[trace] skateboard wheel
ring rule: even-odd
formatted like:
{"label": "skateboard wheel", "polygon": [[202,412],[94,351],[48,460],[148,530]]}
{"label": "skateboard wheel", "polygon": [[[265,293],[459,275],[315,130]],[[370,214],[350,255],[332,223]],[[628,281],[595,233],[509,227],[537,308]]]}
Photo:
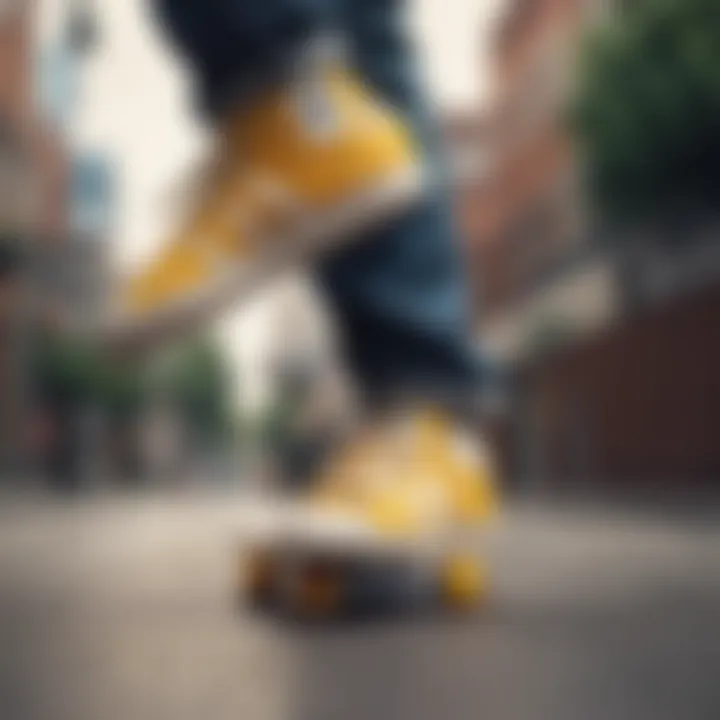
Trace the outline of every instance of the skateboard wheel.
{"label": "skateboard wheel", "polygon": [[319,619],[337,616],[343,609],[347,592],[345,578],[340,568],[330,565],[319,564],[319,565],[310,564],[297,570],[291,582],[286,587],[286,606],[294,616],[305,619]]}
{"label": "skateboard wheel", "polygon": [[480,605],[487,595],[488,590],[486,570],[476,558],[468,555],[455,555],[446,559],[441,570],[440,585],[441,596],[445,606],[453,610],[462,611],[469,611]]}
{"label": "skateboard wheel", "polygon": [[273,576],[274,570],[272,561],[268,553],[254,549],[240,559],[239,580],[240,595],[243,601],[253,606],[265,606],[271,601],[273,592]]}

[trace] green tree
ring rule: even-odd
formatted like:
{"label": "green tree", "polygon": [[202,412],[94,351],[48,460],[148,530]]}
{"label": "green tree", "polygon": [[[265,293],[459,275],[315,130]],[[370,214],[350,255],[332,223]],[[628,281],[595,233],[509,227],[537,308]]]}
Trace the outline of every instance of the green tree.
{"label": "green tree", "polygon": [[645,223],[698,216],[718,208],[720,195],[720,4],[717,0],[646,0],[627,4],[610,22],[593,32],[586,44],[573,111],[574,123],[584,150],[589,183],[601,211],[617,220]]}
{"label": "green tree", "polygon": [[146,392],[146,383],[142,367],[137,364],[115,360],[111,357],[95,351],[91,346],[60,336],[40,336],[35,344],[33,358],[33,370],[34,384],[41,396],[49,401],[75,406],[88,402],[92,402],[120,415],[128,415],[137,412],[143,404]]}
{"label": "green tree", "polygon": [[212,341],[204,340],[189,343],[173,351],[172,355],[157,366],[147,360],[115,358],[77,340],[57,335],[47,335],[37,338],[33,360],[33,377],[38,401],[55,416],[62,431],[62,473],[75,473],[76,432],[78,419],[83,408],[90,406],[104,410],[117,440],[117,462],[124,472],[135,474],[138,454],[137,422],[152,401],[157,400],[170,403],[184,419],[199,445],[209,448],[215,447],[227,439],[234,430],[232,374],[223,353]]}
{"label": "green tree", "polygon": [[120,361],[95,350],[92,346],[55,333],[44,333],[36,337],[33,347],[31,373],[37,403],[52,419],[54,426],[53,441],[42,450],[44,463],[59,486],[73,487],[78,481],[81,441],[82,412],[89,407],[102,409],[111,425],[115,440],[115,467],[128,476],[136,476],[138,471],[135,426],[147,395],[145,376],[141,365]]}
{"label": "green tree", "polygon": [[176,350],[163,362],[154,374],[153,391],[162,395],[173,404],[184,417],[192,429],[196,438],[206,444],[217,444],[225,439],[234,428],[233,383],[232,372],[220,348],[209,339],[202,339],[188,344]]}
{"label": "green tree", "polygon": [[12,274],[16,270],[20,263],[20,253],[18,247],[18,240],[11,234],[0,230],[0,279]]}

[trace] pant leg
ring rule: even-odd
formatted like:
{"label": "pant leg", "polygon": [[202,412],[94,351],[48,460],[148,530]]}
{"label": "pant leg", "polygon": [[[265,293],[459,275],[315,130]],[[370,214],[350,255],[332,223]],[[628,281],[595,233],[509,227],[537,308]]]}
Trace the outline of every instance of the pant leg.
{"label": "pant leg", "polygon": [[350,54],[359,71],[381,96],[399,108],[412,124],[438,181],[427,202],[403,219],[321,265],[318,275],[338,316],[345,337],[348,360],[366,394],[375,396],[410,391],[470,394],[477,380],[477,363],[469,345],[470,329],[463,276],[452,227],[437,132],[424,103],[415,75],[415,63],[403,30],[403,0],[155,0],[162,20],[197,77],[205,105],[216,113],[271,82],[290,69],[305,44],[326,28],[338,29],[350,46]]}
{"label": "pant leg", "polygon": [[335,25],[334,12],[338,0],[153,0],[157,15],[196,79],[201,106],[211,115],[221,114],[226,107],[235,105],[270,84],[278,82],[291,71],[304,46],[318,33]]}
{"label": "pant leg", "polygon": [[340,0],[342,23],[356,66],[381,96],[401,110],[411,123],[432,169],[434,182],[428,201],[410,214],[322,264],[320,278],[339,317],[339,326],[343,332],[349,363],[369,396],[416,393],[469,398],[478,387],[479,361],[471,346],[471,327],[465,281],[451,217],[449,193],[438,132],[419,87],[412,50],[404,33],[403,0]]}

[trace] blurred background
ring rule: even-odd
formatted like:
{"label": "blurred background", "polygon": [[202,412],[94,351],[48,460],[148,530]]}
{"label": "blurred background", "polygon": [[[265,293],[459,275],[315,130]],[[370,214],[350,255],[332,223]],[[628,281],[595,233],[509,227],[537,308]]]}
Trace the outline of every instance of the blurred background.
{"label": "blurred background", "polygon": [[[720,102],[714,41],[718,13],[712,1],[623,3],[577,0],[458,2],[449,15],[436,1],[423,0],[409,14],[449,146],[460,179],[453,192],[474,302],[477,341],[498,370],[502,387],[490,388],[494,403],[492,430],[508,480],[516,489],[531,491],[585,490],[633,492],[651,487],[690,494],[712,490],[720,464],[717,306],[720,291],[716,234],[718,144],[714,129]],[[96,360],[57,331],[65,317],[97,319],[109,305],[113,281],[150,254],[175,217],[167,190],[201,156],[207,140],[189,109],[187,79],[158,36],[144,3],[97,3],[86,0],[7,1],[0,16],[2,71],[0,88],[2,317],[0,471],[9,483],[30,475],[74,486],[99,474],[123,482],[151,475],[161,455],[191,454],[175,468],[188,468],[206,456],[234,452],[249,433],[257,440],[287,409],[285,381],[302,374],[307,389],[290,395],[337,394],[338,372],[331,360],[328,320],[301,278],[284,279],[201,338],[189,338],[177,357],[152,368]]]}
{"label": "blurred background", "polygon": [[716,514],[720,468],[720,3],[712,0],[417,0],[408,13],[458,179],[452,191],[473,300],[475,338],[494,368],[483,431],[495,445],[510,503],[506,523],[491,548],[499,587],[493,611],[464,628],[379,628],[281,639],[255,622],[228,615],[227,549],[249,506],[232,491],[257,483],[289,446],[329,425],[352,392],[334,358],[332,321],[303,277],[283,277],[241,309],[151,363],[99,357],[62,332],[68,318],[99,319],[112,299],[113,282],[151,254],[176,215],[166,192],[202,156],[208,139],[190,111],[187,77],[158,35],[143,0],[0,0],[0,631],[0,716],[14,718],[303,717],[477,717],[628,718],[718,718],[717,602],[720,598]]}
{"label": "blurred background", "polygon": [[494,86],[493,101],[479,119],[461,119],[454,132],[461,139],[469,124],[487,159],[485,176],[459,192],[458,205],[477,293],[479,335],[489,352],[511,372],[512,390],[502,444],[509,474],[522,486],[549,489],[580,482],[593,485],[600,492],[652,485],[710,489],[718,472],[718,333],[714,326],[719,293],[717,257],[718,144],[714,128],[719,101],[717,64],[712,39],[719,27],[715,2],[570,2],[548,1],[507,3],[490,33],[490,76]]}

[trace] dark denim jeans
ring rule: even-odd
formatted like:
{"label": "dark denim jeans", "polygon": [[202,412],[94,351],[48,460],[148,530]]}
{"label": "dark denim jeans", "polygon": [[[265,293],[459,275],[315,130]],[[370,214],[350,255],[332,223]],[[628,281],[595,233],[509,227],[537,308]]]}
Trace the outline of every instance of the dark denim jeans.
{"label": "dark denim jeans", "polygon": [[318,267],[318,277],[331,302],[344,337],[348,363],[370,397],[408,393],[469,399],[478,387],[478,363],[469,343],[471,331],[462,265],[455,244],[437,134],[419,92],[412,53],[403,32],[402,0],[156,0],[161,18],[197,77],[203,104],[213,113],[247,99],[253,91],[279,79],[290,69],[311,39],[326,30],[341,36],[357,69],[379,94],[405,113],[440,180],[423,205],[369,239],[331,257]]}

